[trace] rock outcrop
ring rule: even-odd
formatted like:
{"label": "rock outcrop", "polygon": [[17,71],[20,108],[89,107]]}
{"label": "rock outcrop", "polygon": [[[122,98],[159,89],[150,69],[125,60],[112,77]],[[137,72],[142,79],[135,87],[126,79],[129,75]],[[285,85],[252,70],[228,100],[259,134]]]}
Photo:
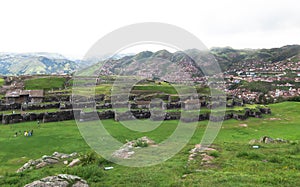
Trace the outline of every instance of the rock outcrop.
{"label": "rock outcrop", "polygon": [[249,144],[252,145],[256,143],[263,143],[267,144],[274,143],[287,143],[290,141],[279,138],[277,138],[275,139],[268,136],[264,136],[259,139],[258,140],[254,139],[249,141]]}
{"label": "rock outcrop", "polygon": [[25,187],[89,187],[88,183],[84,180],[77,176],[73,175],[64,174],[60,174],[56,176],[49,176],[33,182],[29,184],[25,185]]}
{"label": "rock outcrop", "polygon": [[201,145],[200,144],[196,144],[194,148],[190,150],[190,154],[188,160],[188,162],[195,160],[197,159],[195,158],[200,158],[200,165],[205,166],[206,166],[212,163],[212,161],[216,158],[210,154],[210,153],[218,151],[216,149],[208,147],[201,147]]}
{"label": "rock outcrop", "polygon": [[139,138],[136,140],[134,140],[130,141],[125,144],[119,149],[115,151],[112,155],[112,157],[124,159],[130,159],[131,156],[135,153],[134,149],[137,148],[151,146],[155,145],[155,142],[149,138],[145,136],[140,138]]}
{"label": "rock outcrop", "polygon": [[[77,158],[76,157],[79,155],[75,152],[70,154],[55,152],[50,156],[44,155],[42,158],[34,160],[30,160],[17,170],[17,173],[19,173],[29,169],[39,169],[44,167],[48,165],[58,164],[59,163],[63,163],[68,160],[65,159],[75,158],[73,159],[74,160],[68,165],[72,164],[73,165],[68,167],[71,167],[75,165],[79,163],[81,161]],[[73,163],[72,162],[75,160],[79,160],[75,162],[77,163]]]}

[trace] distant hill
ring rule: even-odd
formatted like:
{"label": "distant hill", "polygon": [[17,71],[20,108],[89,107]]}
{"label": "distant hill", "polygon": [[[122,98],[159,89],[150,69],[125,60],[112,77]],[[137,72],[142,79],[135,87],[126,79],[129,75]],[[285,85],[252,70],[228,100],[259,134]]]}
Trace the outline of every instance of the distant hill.
{"label": "distant hill", "polygon": [[218,48],[213,48],[210,50],[220,64],[222,70],[225,71],[237,69],[241,69],[242,67],[246,67],[251,65],[255,67],[263,66],[265,64],[270,64],[282,61],[290,61],[295,63],[300,61],[300,45],[288,45],[280,48],[262,49],[234,49],[230,47]]}
{"label": "distant hill", "polygon": [[58,54],[48,53],[0,53],[0,75],[20,75],[43,74],[68,74],[75,71],[79,67],[80,63],[68,59],[63,56]]}
{"label": "distant hill", "polygon": [[154,79],[158,77],[167,78],[164,80],[180,78],[187,76],[186,78],[193,77],[201,77],[203,74],[201,70],[192,58],[185,53],[186,52],[179,51],[172,53],[166,50],[160,50],[156,52],[144,51],[134,55],[126,56],[122,58],[118,59],[110,59],[102,61],[79,72],[78,75],[112,75],[141,76]]}
{"label": "distant hill", "polygon": [[[109,56],[99,58],[97,57],[86,60],[77,60],[69,59],[60,54],[54,53],[39,52],[37,53],[0,53],[0,75],[24,75],[47,74],[70,74],[81,68],[88,67],[96,63],[109,57]],[[123,57],[128,54],[118,54],[112,57],[114,59],[118,59]]]}
{"label": "distant hill", "polygon": [[[82,71],[80,74],[85,75],[107,75],[124,74],[125,70],[127,75],[142,75],[149,76],[149,70],[150,72],[150,77],[154,78],[160,73],[169,73],[168,68],[175,64],[184,71],[190,73],[192,77],[201,76],[203,74],[199,65],[203,66],[207,65],[208,58],[214,57],[220,65],[222,71],[236,71],[244,68],[245,67],[261,67],[267,64],[283,61],[300,62],[300,45],[289,45],[280,48],[264,49],[234,49],[230,47],[216,48],[210,49],[209,53],[202,52],[194,49],[190,49],[182,52],[182,51],[171,53],[166,50],[161,50],[156,52],[146,51],[141,52],[135,55],[126,56],[119,59],[111,59],[100,62]],[[148,63],[141,63],[143,58]],[[197,64],[194,60],[196,56]],[[146,60],[148,59],[157,59],[155,60]],[[193,55],[193,59],[189,57]],[[177,68],[175,72],[179,72]]]}
{"label": "distant hill", "polygon": [[[207,58],[214,57],[220,65],[222,71],[237,71],[244,67],[261,67],[266,64],[270,64],[282,61],[296,62],[300,62],[300,45],[290,45],[279,48],[263,49],[234,49],[230,47],[218,47],[210,49],[210,55],[203,53],[199,53],[193,49],[171,53],[166,50],[161,50],[156,52],[144,51],[137,54],[119,54],[110,59],[104,58],[95,58],[84,61],[80,60],[71,60],[59,54],[49,53],[25,53],[21,54],[15,53],[0,53],[0,75],[21,75],[44,74],[70,74],[80,69],[80,75],[113,75],[117,74],[138,75],[145,75],[149,77],[155,78],[155,76],[164,76],[163,73],[168,73],[172,72],[172,68],[177,71],[180,69],[185,72],[189,72],[192,77],[195,77],[203,75],[199,65],[203,66],[207,65]],[[197,63],[186,54],[192,55],[193,57],[197,56]],[[147,70],[151,70],[150,74]]]}

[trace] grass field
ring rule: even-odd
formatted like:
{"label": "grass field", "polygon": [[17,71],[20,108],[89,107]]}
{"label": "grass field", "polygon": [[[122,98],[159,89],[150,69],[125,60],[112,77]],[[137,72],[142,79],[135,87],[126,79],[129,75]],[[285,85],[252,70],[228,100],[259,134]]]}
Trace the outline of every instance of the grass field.
{"label": "grass field", "polygon": [[3,78],[0,78],[0,86],[4,85],[5,81]]}
{"label": "grass field", "polygon": [[[0,126],[0,176],[0,186],[20,186],[46,176],[62,173],[74,174],[85,178],[91,186],[300,186],[300,118],[299,113],[300,103],[291,102],[269,105],[273,113],[262,118],[250,118],[244,121],[231,120],[225,121],[219,133],[212,146],[217,149],[216,158],[211,166],[207,167],[201,166],[198,161],[187,164],[189,150],[193,148],[195,144],[199,143],[208,121],[199,122],[194,135],[187,145],[177,154],[172,158],[163,163],[151,167],[133,168],[117,165],[100,158],[95,163],[83,166],[77,166],[73,168],[67,168],[62,165],[52,166],[37,170],[33,170],[16,174],[15,171],[30,159],[36,159],[44,155],[49,155],[56,151],[70,153],[75,151],[84,154],[92,152],[83,140],[74,121],[68,121],[42,124],[38,129],[36,122]],[[103,120],[104,126],[113,137],[124,143],[126,139],[131,140],[146,135],[157,142],[164,140],[173,132],[177,125],[177,121],[166,121],[159,127],[152,131],[144,133],[129,130],[113,120]],[[267,144],[261,145],[260,149],[254,149],[247,143],[252,139],[258,139],[265,135],[275,138],[282,138],[292,141],[286,144]],[[30,130],[34,129],[34,136],[30,137],[18,136],[13,136],[16,131]],[[114,170],[104,171],[103,166],[113,166]],[[238,126],[242,123],[247,124],[247,128]]]}
{"label": "grass field", "polygon": [[25,89],[28,90],[42,90],[40,89],[48,90],[55,89],[64,88],[64,86],[66,79],[62,77],[52,77],[51,76],[47,77],[37,78],[25,80]]}

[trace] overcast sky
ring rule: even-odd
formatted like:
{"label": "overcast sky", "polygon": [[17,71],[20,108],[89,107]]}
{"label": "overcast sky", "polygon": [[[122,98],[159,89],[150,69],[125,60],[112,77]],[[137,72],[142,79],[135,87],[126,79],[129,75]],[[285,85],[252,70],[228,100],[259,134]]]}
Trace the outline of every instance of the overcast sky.
{"label": "overcast sky", "polygon": [[82,58],[87,51],[96,41],[110,32],[123,26],[140,22],[162,22],[172,24],[183,28],[195,35],[208,47],[221,46],[230,46],[234,48],[265,48],[278,47],[290,44],[300,44],[300,20],[299,1],[295,0],[230,0],[213,0],[201,1],[197,0],[193,1],[185,0],[180,1],[154,0],[149,1],[139,0],[112,0],[106,1],[94,0],[69,1],[57,0],[8,0],[0,2],[0,52],[53,52],[60,53],[69,57]]}

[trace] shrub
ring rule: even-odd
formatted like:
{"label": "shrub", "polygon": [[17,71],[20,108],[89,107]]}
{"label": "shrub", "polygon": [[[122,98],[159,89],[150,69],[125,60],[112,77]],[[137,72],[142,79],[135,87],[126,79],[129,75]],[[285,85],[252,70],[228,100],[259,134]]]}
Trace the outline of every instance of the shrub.
{"label": "shrub", "polygon": [[282,163],[283,162],[283,158],[281,158],[278,156],[273,156],[269,158],[269,161],[273,163]]}
{"label": "shrub", "polygon": [[300,145],[296,145],[290,152],[290,154],[295,155],[300,153]]}
{"label": "shrub", "polygon": [[236,156],[236,157],[241,158],[245,158],[249,159],[256,160],[262,159],[263,155],[253,152],[246,152],[242,151],[244,152],[239,152]]}
{"label": "shrub", "polygon": [[101,169],[96,165],[87,165],[87,166],[70,168],[67,168],[62,172],[78,176],[88,181],[88,183],[93,182],[100,182],[101,180],[101,178],[104,174],[103,169]]}
{"label": "shrub", "polygon": [[148,147],[148,143],[145,141],[139,139],[137,140],[136,141],[134,145],[134,147]]}
{"label": "shrub", "polygon": [[240,158],[243,157],[247,157],[250,155],[248,153],[243,151],[244,152],[238,152],[236,156],[236,157]]}
{"label": "shrub", "polygon": [[220,156],[220,153],[217,151],[213,151],[209,152],[209,155],[212,156],[216,158]]}
{"label": "shrub", "polygon": [[82,164],[83,165],[87,165],[91,164],[96,163],[99,159],[98,155],[94,152],[90,152],[86,154],[81,157],[80,160]]}

